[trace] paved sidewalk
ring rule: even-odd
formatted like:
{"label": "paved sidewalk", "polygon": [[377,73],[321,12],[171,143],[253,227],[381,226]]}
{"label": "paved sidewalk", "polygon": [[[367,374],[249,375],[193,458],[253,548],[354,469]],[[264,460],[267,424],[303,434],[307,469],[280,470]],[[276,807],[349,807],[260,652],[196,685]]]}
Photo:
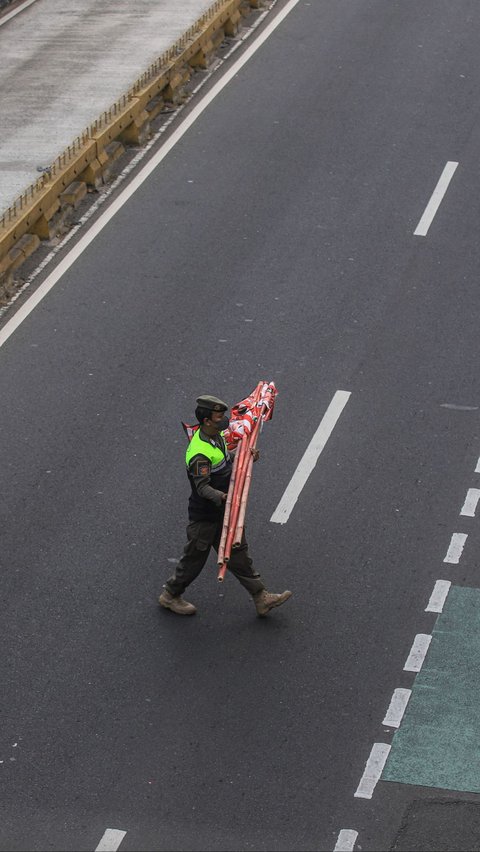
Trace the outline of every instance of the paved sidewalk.
{"label": "paved sidewalk", "polygon": [[130,87],[142,73],[212,5],[211,0],[62,0],[37,0],[15,16],[6,20],[15,5],[4,7],[0,24],[0,214],[39,176],[39,167],[50,165],[79,134]]}

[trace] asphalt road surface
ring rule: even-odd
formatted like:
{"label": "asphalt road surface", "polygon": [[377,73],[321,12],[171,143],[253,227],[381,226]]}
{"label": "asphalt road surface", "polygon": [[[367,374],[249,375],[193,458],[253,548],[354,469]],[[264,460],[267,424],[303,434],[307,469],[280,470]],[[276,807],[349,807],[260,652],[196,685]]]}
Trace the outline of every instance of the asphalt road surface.
{"label": "asphalt road surface", "polygon": [[[120,850],[333,850],[337,843],[363,850],[399,849],[416,807],[416,849],[429,849],[433,831],[449,832],[450,816],[427,822],[420,805],[467,804],[476,815],[479,790],[379,780],[368,799],[356,794],[374,743],[392,744],[393,727],[381,726],[395,688],[414,689],[415,674],[403,669],[416,635],[432,633],[437,615],[424,610],[438,578],[469,589],[478,586],[479,518],[459,515],[468,490],[480,487],[479,257],[478,222],[480,124],[478,111],[480,6],[475,0],[403,2],[378,0],[301,1],[205,110],[0,349],[0,510],[2,609],[1,850],[94,850],[107,829],[123,831]],[[262,379],[276,381],[279,392],[275,416],[262,432],[248,510],[248,537],[255,562],[272,592],[292,588],[293,599],[266,619],[256,619],[251,601],[231,575],[218,586],[214,558],[188,593],[199,613],[189,620],[158,609],[157,596],[182,551],[187,501],[182,420],[192,420],[195,396],[209,392],[235,403]],[[337,390],[351,393],[285,524],[270,520]],[[414,234],[447,163],[459,163],[435,208],[426,235]],[[464,535],[463,549],[456,562],[444,562],[454,532]],[[449,848],[468,849],[459,828]]]}

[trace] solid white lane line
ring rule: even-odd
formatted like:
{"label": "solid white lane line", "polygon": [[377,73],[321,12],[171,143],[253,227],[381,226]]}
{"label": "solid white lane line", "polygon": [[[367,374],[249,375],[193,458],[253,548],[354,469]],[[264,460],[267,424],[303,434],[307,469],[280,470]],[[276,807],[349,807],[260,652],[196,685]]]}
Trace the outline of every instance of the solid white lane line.
{"label": "solid white lane line", "polygon": [[90,244],[175,146],[214,99],[239,72],[242,68],[298,4],[301,0],[289,0],[268,25],[256,36],[252,37],[256,39],[230,67],[188,114],[159,150],[140,171],[89,229],[45,280],[0,331],[0,348],[67,271]]}
{"label": "solid white lane line", "polygon": [[287,522],[300,494],[315,466],[318,459],[328,440],[352,392],[339,390],[335,394],[318,428],[297,467],[279,503],[270,520],[273,523],[283,524]]}
{"label": "solid white lane line", "polygon": [[457,533],[453,533],[447,553],[443,561],[449,563],[458,564],[467,538],[469,534]]}
{"label": "solid white lane line", "polygon": [[19,13],[37,1],[35,0],[25,0],[25,2],[18,6],[16,8],[2,16],[0,19],[0,26],[2,26]]}
{"label": "solid white lane line", "polygon": [[126,834],[126,832],[122,830],[112,829],[106,829],[106,830],[98,846],[96,847],[95,852],[116,852]]}
{"label": "solid white lane line", "polygon": [[392,698],[385,717],[382,724],[387,727],[399,727],[411,694],[411,690],[409,689],[399,688],[394,690]]}
{"label": "solid white lane line", "polygon": [[348,829],[342,829],[339,833],[337,841],[335,846],[333,852],[353,852],[356,840],[358,836],[358,832],[354,830]]}
{"label": "solid white lane line", "polygon": [[460,515],[471,517],[475,517],[475,513],[478,502],[480,498],[480,489],[474,488],[469,488],[467,492],[466,498],[463,506],[460,512]]}
{"label": "solid white lane line", "polygon": [[476,473],[480,473],[480,458],[479,456],[475,470]]}
{"label": "solid white lane line", "polygon": [[427,606],[425,609],[426,612],[433,612],[440,613],[443,611],[443,607],[451,585],[451,581],[437,580]]}
{"label": "solid white lane line", "polygon": [[430,226],[444,196],[455,171],[458,166],[458,162],[449,161],[447,162],[419,223],[413,235],[426,236]]}
{"label": "solid white lane line", "polygon": [[404,671],[420,672],[432,638],[430,634],[417,634],[406,662],[404,666]]}
{"label": "solid white lane line", "polygon": [[383,743],[375,743],[373,747],[367,762],[366,767],[358,787],[354,795],[356,797],[371,799],[376,785],[380,777],[390,750],[391,746]]}

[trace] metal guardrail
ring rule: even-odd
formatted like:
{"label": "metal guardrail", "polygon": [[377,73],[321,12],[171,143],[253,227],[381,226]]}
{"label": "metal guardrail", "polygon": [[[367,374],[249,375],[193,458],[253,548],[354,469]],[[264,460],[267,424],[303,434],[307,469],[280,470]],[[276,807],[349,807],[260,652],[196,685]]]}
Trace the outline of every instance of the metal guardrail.
{"label": "metal guardrail", "polygon": [[106,128],[125,107],[155,78],[169,70],[179,56],[195,41],[195,37],[213,21],[219,12],[229,4],[224,0],[216,0],[173,45],[161,54],[158,58],[135,82],[125,94],[91,124],[56,158],[52,164],[44,169],[42,175],[34,182],[29,185],[1,215],[0,222],[0,229],[8,229],[17,218],[54,177],[72,161],[89,141],[93,140],[98,132]]}

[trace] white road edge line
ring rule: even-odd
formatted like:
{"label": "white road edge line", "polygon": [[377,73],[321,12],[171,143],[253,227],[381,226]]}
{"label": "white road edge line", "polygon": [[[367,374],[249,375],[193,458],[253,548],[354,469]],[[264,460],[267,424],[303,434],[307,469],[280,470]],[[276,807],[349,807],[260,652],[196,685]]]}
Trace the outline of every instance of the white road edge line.
{"label": "white road edge line", "polygon": [[411,689],[397,688],[399,689],[395,689],[386,714],[382,724],[387,727],[393,727],[398,728],[400,725],[407,705],[411,695]]}
{"label": "white road edge line", "polygon": [[457,564],[459,563],[468,534],[460,533],[453,533],[451,539],[446,555],[443,561],[450,563]]}
{"label": "white road edge line", "polygon": [[281,499],[270,520],[273,523],[286,524],[301,492],[314,468],[318,459],[328,440],[352,392],[337,390],[334,395],[317,429],[295,471]]}
{"label": "white road edge line", "polygon": [[339,833],[337,841],[335,846],[333,852],[353,852],[356,841],[358,837],[358,832],[354,830],[348,829],[342,829]]}
{"label": "white road edge line", "polygon": [[430,634],[417,634],[404,667],[404,671],[419,672],[421,669],[427,652],[432,638]]}
{"label": "white road edge line", "polygon": [[480,489],[476,488],[469,488],[466,496],[464,504],[460,512],[460,515],[470,517],[475,517],[475,513],[478,502],[480,498]]}
{"label": "white road edge line", "polygon": [[290,0],[286,4],[265,27],[255,40],[212,87],[198,104],[193,108],[160,149],[140,171],[82,237],[52,272],[0,331],[0,348],[42,300],[83,252],[175,146],[214,99],[221,92],[296,6],[301,0]]}
{"label": "white road edge line", "polygon": [[106,829],[106,830],[98,846],[96,847],[95,852],[116,852],[124,838],[126,834],[126,831],[114,829]]}
{"label": "white road edge line", "polygon": [[426,608],[425,607],[425,612],[430,612],[441,613],[446,599],[451,586],[451,582],[444,580],[437,580]]}
{"label": "white road edge line", "polygon": [[0,26],[2,26],[19,13],[33,4],[37,0],[25,0],[25,2],[14,9],[8,13],[2,16],[0,20]]}
{"label": "white road edge line", "polygon": [[458,162],[448,161],[445,166],[431,197],[416,229],[413,235],[426,236],[430,226],[444,196],[455,171],[459,164]]}
{"label": "white road edge line", "polygon": [[479,456],[475,470],[476,473],[480,473],[480,458]]}
{"label": "white road edge line", "polygon": [[384,743],[375,743],[372,748],[366,767],[357,789],[354,795],[355,797],[371,799],[376,785],[380,778],[389,753],[391,746]]}

